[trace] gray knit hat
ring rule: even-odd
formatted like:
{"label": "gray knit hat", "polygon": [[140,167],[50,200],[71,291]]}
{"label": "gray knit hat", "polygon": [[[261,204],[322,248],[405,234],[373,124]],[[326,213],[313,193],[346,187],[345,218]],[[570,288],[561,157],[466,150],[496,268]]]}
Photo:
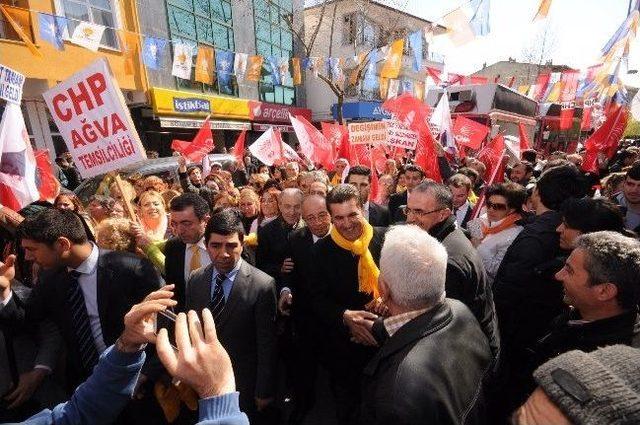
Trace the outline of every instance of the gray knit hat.
{"label": "gray knit hat", "polygon": [[640,424],[640,350],[622,345],[613,345],[588,353],[580,351],[570,351],[548,361],[538,368],[534,373],[535,380],[549,397],[575,425],[628,424]]}

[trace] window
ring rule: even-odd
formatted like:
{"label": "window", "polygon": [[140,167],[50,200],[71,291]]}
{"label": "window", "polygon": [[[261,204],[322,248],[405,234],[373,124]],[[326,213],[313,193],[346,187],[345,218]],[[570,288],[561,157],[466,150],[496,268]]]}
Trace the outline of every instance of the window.
{"label": "window", "polygon": [[344,23],[342,36],[343,44],[355,44],[358,46],[367,46],[372,47],[376,46],[380,33],[380,27],[362,14],[353,12],[344,16]]}
{"label": "window", "polygon": [[[227,0],[167,0],[167,8],[170,32],[172,40],[180,40],[196,44],[208,45],[217,49],[235,51],[231,2]],[[230,90],[218,88],[217,79],[212,86],[193,81],[176,78],[177,88],[215,94],[238,95],[237,85],[233,84]],[[195,48],[194,55],[198,54]]]}
{"label": "window", "polygon": [[64,15],[68,18],[67,23],[68,36],[71,36],[77,25],[82,21],[98,24],[107,27],[104,32],[101,42],[102,46],[118,49],[119,45],[118,39],[115,28],[117,28],[115,13],[115,4],[113,0],[62,0],[61,4]]}
{"label": "window", "polygon": [[[293,54],[293,34],[290,30],[287,21],[293,15],[293,5],[292,0],[254,0],[254,18],[256,38],[256,54],[266,57],[270,56],[291,58]],[[291,77],[287,76],[282,85],[274,86],[269,72],[265,72],[258,85],[260,101],[290,105],[295,104],[295,91]],[[270,68],[265,59],[265,67],[270,70]]]}

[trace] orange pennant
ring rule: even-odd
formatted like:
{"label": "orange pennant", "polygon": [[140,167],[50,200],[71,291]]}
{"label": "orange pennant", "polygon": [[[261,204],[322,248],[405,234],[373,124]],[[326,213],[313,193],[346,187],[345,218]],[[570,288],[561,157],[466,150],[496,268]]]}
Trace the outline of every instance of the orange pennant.
{"label": "orange pennant", "polygon": [[402,56],[404,45],[404,39],[398,39],[391,43],[388,55],[381,71],[380,76],[384,78],[398,78],[398,77],[402,63]]}
{"label": "orange pennant", "polygon": [[245,80],[257,82],[260,80],[261,76],[263,60],[264,60],[262,56],[257,55],[255,56],[249,56],[248,61],[247,70]]}
{"label": "orange pennant", "polygon": [[355,67],[352,71],[349,77],[349,85],[353,86],[357,85],[358,80],[365,63],[365,59],[368,54],[364,52],[362,52],[357,55],[356,60],[357,62]]}
{"label": "orange pennant", "polygon": [[122,47],[123,54],[124,58],[124,71],[125,75],[133,75],[135,72],[135,61],[136,55],[139,50],[139,39],[137,34],[127,31],[123,30],[119,30],[118,33]]}
{"label": "orange pennant", "polygon": [[208,85],[213,85],[214,57],[214,51],[212,47],[200,45],[198,48],[196,63],[195,68],[195,81],[201,82]]}
{"label": "orange pennant", "polygon": [[19,8],[0,4],[0,10],[10,24],[13,29],[25,44],[32,54],[41,58],[43,55],[34,44],[30,35],[32,26],[31,25],[31,18],[29,10]]}
{"label": "orange pennant", "polygon": [[292,64],[293,74],[292,76],[294,85],[298,85],[302,84],[302,76],[301,69],[300,58],[295,57],[293,58],[292,59]]}

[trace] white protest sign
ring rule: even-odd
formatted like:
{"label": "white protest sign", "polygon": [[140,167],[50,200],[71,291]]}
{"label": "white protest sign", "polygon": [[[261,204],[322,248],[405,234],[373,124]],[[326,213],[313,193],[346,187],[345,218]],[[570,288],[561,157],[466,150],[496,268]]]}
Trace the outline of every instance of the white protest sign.
{"label": "white protest sign", "polygon": [[82,177],[86,178],[106,173],[145,159],[146,155],[131,118],[123,96],[112,74],[106,59],[101,58],[43,94],[45,100],[74,161]]}
{"label": "white protest sign", "polygon": [[22,96],[23,87],[25,80],[25,76],[10,68],[0,64],[0,99],[16,104],[20,104]]}
{"label": "white protest sign", "polygon": [[300,159],[294,149],[286,143],[283,142],[279,131],[276,131],[271,127],[266,131],[252,144],[248,148],[252,155],[266,165],[271,166],[283,160],[290,160],[294,161]]}
{"label": "white protest sign", "polygon": [[406,126],[397,120],[394,119],[390,120],[384,120],[387,124],[388,132],[387,143],[389,146],[398,147],[404,149],[415,150],[418,142],[418,133],[411,130]]}
{"label": "white protest sign", "polygon": [[376,144],[386,143],[387,139],[387,123],[383,121],[373,121],[369,122],[356,122],[348,124],[349,140],[351,145],[363,144],[378,145]]}

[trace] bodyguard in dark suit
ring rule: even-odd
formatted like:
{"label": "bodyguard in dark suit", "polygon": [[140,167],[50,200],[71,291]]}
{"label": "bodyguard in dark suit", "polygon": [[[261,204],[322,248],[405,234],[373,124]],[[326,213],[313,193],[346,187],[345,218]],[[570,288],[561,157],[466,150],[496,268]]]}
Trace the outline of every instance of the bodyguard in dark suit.
{"label": "bodyguard in dark suit", "polygon": [[453,195],[447,186],[430,181],[425,181],[414,188],[409,200],[407,211],[407,223],[417,225],[429,233],[445,246],[448,254],[446,277],[446,292],[448,297],[459,300],[468,306],[479,322],[489,341],[494,358],[498,358],[500,350],[500,340],[494,302],[491,288],[488,284],[483,264],[478,254],[468,239],[457,225],[452,214],[453,202]]}
{"label": "bodyguard in dark suit", "polygon": [[390,225],[390,217],[389,210],[385,207],[377,204],[370,200],[371,181],[372,177],[372,171],[369,167],[358,165],[349,169],[345,182],[352,185],[358,189],[360,193],[361,201],[363,204],[363,212],[365,217],[370,224],[375,227],[386,227]]}
{"label": "bodyguard in dark suit", "polygon": [[302,192],[296,188],[287,188],[278,195],[278,205],[280,213],[279,217],[262,227],[258,231],[258,246],[256,252],[256,267],[269,275],[275,279],[279,290],[282,286],[282,277],[290,273],[293,268],[293,264],[291,260],[288,256],[288,238],[290,233],[303,225],[301,218],[301,208],[303,196]]}
{"label": "bodyguard in dark suit", "polygon": [[389,202],[389,210],[392,223],[398,223],[406,220],[406,215],[400,210],[400,206],[407,205],[408,199],[408,194],[424,179],[425,175],[421,167],[417,165],[410,164],[405,166],[403,169],[405,177],[406,187],[406,191],[405,191],[391,195]]}
{"label": "bodyguard in dark suit", "polygon": [[238,210],[226,209],[213,214],[205,230],[205,239],[211,260],[211,264],[194,272],[188,280],[186,288],[186,309],[200,311],[205,308],[209,308],[214,318],[218,337],[230,356],[233,366],[237,389],[240,393],[240,407],[253,421],[260,418],[260,412],[264,411],[272,403],[275,390],[275,380],[276,338],[275,325],[276,303],[274,279],[249,264],[241,258],[244,231]]}
{"label": "bodyguard in dark suit", "polygon": [[[24,220],[18,228],[18,236],[25,251],[25,258],[36,263],[44,270],[36,286],[24,303],[17,302],[12,293],[0,300],[6,303],[0,311],[0,320],[19,325],[38,323],[45,319],[50,319],[58,326],[66,343],[68,354],[67,378],[71,387],[83,381],[91,372],[102,352],[116,341],[124,327],[123,318],[132,306],[163,284],[162,278],[151,263],[130,253],[101,250],[89,240],[80,218],[73,212],[55,209],[48,209]],[[153,374],[158,362],[148,362],[143,369],[143,375]]]}
{"label": "bodyguard in dark suit", "polygon": [[[332,218],[333,227],[330,234],[316,243],[313,248],[314,265],[312,270],[310,290],[312,311],[325,335],[322,341],[322,356],[329,373],[331,387],[336,403],[336,408],[339,424],[352,424],[357,415],[361,371],[375,351],[376,342],[369,330],[358,324],[359,320],[378,317],[366,309],[374,304],[373,291],[366,290],[366,285],[374,283],[359,279],[359,275],[366,279],[368,273],[359,274],[360,262],[364,266],[368,257],[377,264],[382,243],[384,229],[374,228],[364,220],[359,192],[352,185],[342,184],[334,188],[327,196],[327,205]],[[350,249],[342,248],[338,243],[344,246],[351,245],[358,240],[364,251],[359,251],[355,246]],[[368,271],[377,272],[377,265],[369,263]]]}
{"label": "bodyguard in dark suit", "polygon": [[307,225],[292,232],[289,237],[289,256],[294,264],[293,271],[284,279],[285,287],[281,290],[278,304],[279,312],[283,315],[291,315],[293,326],[293,343],[290,358],[293,364],[292,369],[294,409],[290,417],[289,424],[301,423],[308,411],[312,409],[315,402],[315,394],[319,352],[323,336],[323,331],[318,325],[312,313],[311,306],[311,297],[312,273],[314,261],[313,250],[314,245],[329,233],[331,226],[331,218],[327,209],[325,197],[316,195],[305,196],[302,206],[302,217]]}
{"label": "bodyguard in dark suit", "polygon": [[169,239],[164,246],[165,262],[165,278],[168,283],[175,285],[175,296],[178,303],[175,310],[182,311],[184,304],[185,283],[190,273],[209,264],[210,260],[206,250],[204,239],[204,231],[210,215],[209,206],[203,198],[193,193],[186,193],[172,199],[170,206],[170,220],[176,236]]}

